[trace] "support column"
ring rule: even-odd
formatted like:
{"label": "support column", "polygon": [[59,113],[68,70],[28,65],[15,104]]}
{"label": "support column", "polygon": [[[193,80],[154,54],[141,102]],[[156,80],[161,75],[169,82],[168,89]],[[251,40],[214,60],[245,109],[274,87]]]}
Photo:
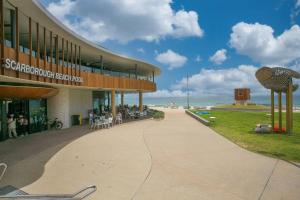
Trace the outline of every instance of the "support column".
{"label": "support column", "polygon": [[115,90],[112,90],[111,93],[111,105],[113,118],[117,117],[116,116],[116,112],[115,99]]}
{"label": "support column", "polygon": [[121,91],[121,103],[122,109],[124,106],[124,93],[125,92]]}
{"label": "support column", "polygon": [[152,73],[153,84],[155,82],[154,75],[154,70]]}
{"label": "support column", "polygon": [[143,110],[143,95],[142,91],[139,91],[139,111],[142,112]]}
{"label": "support column", "polygon": [[275,90],[271,89],[271,118],[272,132],[274,129],[274,112],[275,108],[274,103],[274,91]]}
{"label": "support column", "polygon": [[291,86],[290,91],[291,89],[290,94],[290,113],[291,127],[291,134],[293,131],[293,91],[292,84],[289,85],[291,85],[290,88]]}
{"label": "support column", "polygon": [[282,92],[280,92],[282,91],[278,92],[278,106],[279,120],[279,130],[281,133],[282,129]]}

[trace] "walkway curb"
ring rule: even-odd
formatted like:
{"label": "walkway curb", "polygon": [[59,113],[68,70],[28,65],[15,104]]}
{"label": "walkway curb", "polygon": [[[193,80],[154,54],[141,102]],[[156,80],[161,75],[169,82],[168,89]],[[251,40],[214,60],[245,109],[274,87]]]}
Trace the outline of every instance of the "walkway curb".
{"label": "walkway curb", "polygon": [[210,124],[211,123],[207,120],[199,116],[188,110],[184,110],[186,111],[184,112],[193,118],[200,122],[206,126],[209,126]]}

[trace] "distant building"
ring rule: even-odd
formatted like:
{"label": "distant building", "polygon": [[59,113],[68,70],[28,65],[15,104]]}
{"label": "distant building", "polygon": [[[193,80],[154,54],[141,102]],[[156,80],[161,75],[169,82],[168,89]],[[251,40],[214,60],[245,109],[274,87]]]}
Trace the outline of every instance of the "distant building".
{"label": "distant building", "polygon": [[247,105],[249,100],[250,100],[250,89],[248,88],[237,88],[234,90],[235,94],[235,104],[240,105]]}

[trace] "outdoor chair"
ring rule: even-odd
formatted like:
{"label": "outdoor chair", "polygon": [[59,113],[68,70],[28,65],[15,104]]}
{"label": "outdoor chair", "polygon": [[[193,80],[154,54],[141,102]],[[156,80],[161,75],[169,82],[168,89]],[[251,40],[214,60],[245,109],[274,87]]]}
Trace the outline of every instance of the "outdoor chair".
{"label": "outdoor chair", "polygon": [[131,119],[135,119],[135,114],[132,112],[128,112],[128,114]]}
{"label": "outdoor chair", "polygon": [[143,112],[139,112],[139,117],[144,117],[144,113]]}
{"label": "outdoor chair", "polygon": [[113,117],[109,117],[108,120],[108,125],[109,127],[113,127]]}
{"label": "outdoor chair", "polygon": [[109,120],[110,119],[106,118],[103,120],[103,127],[105,128],[109,128]]}
{"label": "outdoor chair", "polygon": [[96,119],[95,122],[95,126],[94,127],[98,129],[101,127],[102,129],[104,125],[104,122],[99,118],[100,119]]}
{"label": "outdoor chair", "polygon": [[122,114],[120,113],[121,114],[117,114],[115,121],[116,124],[121,124],[122,122]]}

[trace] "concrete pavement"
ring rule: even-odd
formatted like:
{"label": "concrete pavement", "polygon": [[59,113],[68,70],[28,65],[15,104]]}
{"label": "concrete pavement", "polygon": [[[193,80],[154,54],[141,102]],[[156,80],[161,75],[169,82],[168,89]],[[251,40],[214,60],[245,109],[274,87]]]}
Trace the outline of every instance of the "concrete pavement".
{"label": "concrete pavement", "polygon": [[15,185],[30,193],[70,193],[88,185],[97,185],[99,190],[88,199],[252,199],[300,199],[300,168],[285,162],[247,151],[237,146],[185,114],[183,110],[177,109],[165,109],[166,117],[163,121],[149,120],[128,123],[109,129],[101,130],[86,134],[84,129],[76,128],[45,136],[38,134],[23,138],[0,143],[0,160],[8,163],[9,171],[0,185],[8,184]]}

